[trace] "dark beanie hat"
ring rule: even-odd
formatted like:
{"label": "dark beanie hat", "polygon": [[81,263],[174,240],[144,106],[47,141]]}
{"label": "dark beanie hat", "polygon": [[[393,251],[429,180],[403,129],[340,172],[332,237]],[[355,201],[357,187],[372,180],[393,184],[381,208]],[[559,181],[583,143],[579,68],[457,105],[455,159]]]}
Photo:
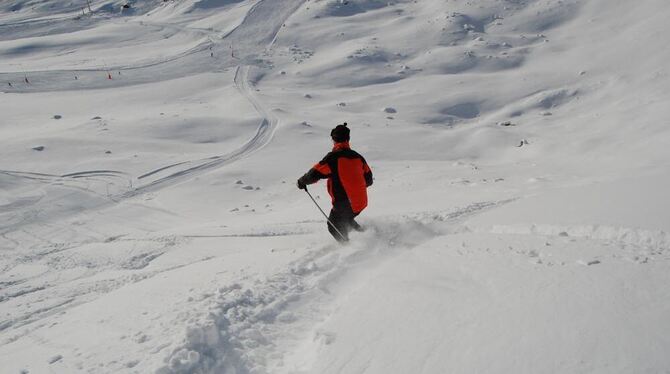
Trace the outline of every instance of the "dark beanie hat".
{"label": "dark beanie hat", "polygon": [[336,127],[331,130],[331,138],[336,142],[342,142],[349,141],[350,139],[350,130],[347,126],[346,122],[341,125],[337,125]]}

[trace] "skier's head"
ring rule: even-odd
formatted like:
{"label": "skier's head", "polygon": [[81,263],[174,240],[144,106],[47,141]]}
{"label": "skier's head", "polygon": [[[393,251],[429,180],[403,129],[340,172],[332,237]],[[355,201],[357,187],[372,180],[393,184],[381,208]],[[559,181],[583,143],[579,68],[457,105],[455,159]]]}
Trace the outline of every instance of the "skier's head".
{"label": "skier's head", "polygon": [[338,125],[334,128],[331,130],[331,134],[330,134],[332,139],[335,143],[346,142],[350,140],[350,130],[347,126],[347,125],[346,121],[344,124]]}

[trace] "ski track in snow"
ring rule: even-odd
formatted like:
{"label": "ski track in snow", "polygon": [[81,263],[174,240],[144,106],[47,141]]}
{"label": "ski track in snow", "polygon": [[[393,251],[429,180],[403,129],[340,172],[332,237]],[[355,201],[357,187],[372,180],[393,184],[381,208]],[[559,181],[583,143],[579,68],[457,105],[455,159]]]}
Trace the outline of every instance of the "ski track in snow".
{"label": "ski track in snow", "polygon": [[[172,185],[182,180],[192,178],[197,175],[229,164],[262,148],[270,142],[280,120],[266,108],[254,94],[249,78],[251,66],[247,65],[237,65],[235,73],[234,82],[236,87],[250,102],[261,117],[261,122],[253,137],[239,148],[229,153],[194,161],[185,161],[161,167],[143,174],[137,178],[142,183],[146,183],[125,194],[126,197],[133,196],[143,192],[154,191],[166,185]],[[227,34],[223,39],[238,32],[244,34],[244,31],[240,31],[245,23],[257,24],[251,18],[257,13],[265,11],[260,8],[269,6],[267,0],[262,0],[253,5],[242,22]],[[265,48],[271,48],[275,41],[280,28],[275,26],[270,42]],[[149,177],[154,177],[158,174],[170,170],[170,174],[148,182],[143,181]],[[293,12],[302,5],[303,1],[295,1],[295,5],[289,8]],[[175,172],[171,169],[183,166],[183,169]]]}
{"label": "ski track in snow", "polygon": [[[245,157],[262,148],[270,142],[280,120],[266,109],[253,93],[249,81],[250,66],[238,66],[235,75],[235,84],[238,89],[252,104],[262,119],[257,131],[252,138],[236,150],[226,154],[195,161],[187,161],[162,167],[144,174],[137,178],[145,185],[138,187],[123,196],[128,197],[145,192],[153,192],[160,188],[174,184],[185,179],[190,179],[200,174],[229,164],[241,158]],[[153,177],[166,171],[170,171],[169,175],[148,182],[143,181],[149,177]],[[177,171],[171,170],[180,167],[184,169]]]}

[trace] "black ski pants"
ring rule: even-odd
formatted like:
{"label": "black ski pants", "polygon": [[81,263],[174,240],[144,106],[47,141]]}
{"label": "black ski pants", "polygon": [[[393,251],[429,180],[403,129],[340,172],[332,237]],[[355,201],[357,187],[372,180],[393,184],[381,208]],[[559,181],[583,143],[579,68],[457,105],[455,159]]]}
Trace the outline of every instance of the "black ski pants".
{"label": "black ski pants", "polygon": [[332,236],[339,242],[347,242],[349,239],[348,235],[351,230],[363,231],[362,227],[353,219],[359,214],[353,212],[350,207],[339,207],[331,209],[329,217],[328,229]]}

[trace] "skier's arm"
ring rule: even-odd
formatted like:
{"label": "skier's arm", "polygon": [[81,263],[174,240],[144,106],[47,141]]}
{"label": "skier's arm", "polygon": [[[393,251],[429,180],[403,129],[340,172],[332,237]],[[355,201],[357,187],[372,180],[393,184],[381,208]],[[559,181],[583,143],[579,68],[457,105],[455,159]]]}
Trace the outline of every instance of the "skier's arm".
{"label": "skier's arm", "polygon": [[363,164],[363,168],[364,176],[366,184],[366,187],[370,187],[373,183],[373,176],[372,172],[366,161],[364,160]]}
{"label": "skier's arm", "polygon": [[299,188],[303,186],[309,185],[317,182],[318,180],[327,178],[331,175],[331,170],[325,158],[323,160],[313,166],[309,171],[299,178],[297,183]]}

